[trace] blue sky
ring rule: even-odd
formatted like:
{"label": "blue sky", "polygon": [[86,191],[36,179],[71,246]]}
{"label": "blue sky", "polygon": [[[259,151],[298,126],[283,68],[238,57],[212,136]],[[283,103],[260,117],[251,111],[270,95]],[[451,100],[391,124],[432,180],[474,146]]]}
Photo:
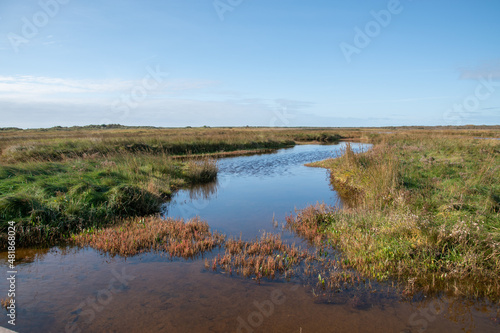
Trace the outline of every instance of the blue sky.
{"label": "blue sky", "polygon": [[129,125],[180,126],[362,126],[500,124],[500,2],[483,0],[472,1],[456,0],[431,1],[419,0],[362,1],[340,0],[161,0],[44,0],[38,1],[0,0],[0,127],[12,126],[25,128],[113,123]]}

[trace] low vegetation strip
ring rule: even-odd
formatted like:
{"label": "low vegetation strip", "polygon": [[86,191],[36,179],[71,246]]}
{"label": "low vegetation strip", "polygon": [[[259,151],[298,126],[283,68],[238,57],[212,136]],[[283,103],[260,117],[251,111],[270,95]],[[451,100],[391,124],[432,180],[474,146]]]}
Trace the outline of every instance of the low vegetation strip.
{"label": "low vegetation strip", "polygon": [[409,291],[447,291],[462,295],[500,299],[500,143],[496,140],[480,140],[469,138],[434,137],[414,135],[392,135],[376,145],[373,150],[355,155],[348,145],[342,157],[312,164],[330,169],[332,182],[346,204],[343,209],[327,211],[319,210],[314,214],[306,210],[298,215],[300,229],[314,229],[308,234],[323,233],[330,243],[341,251],[345,263],[367,276],[383,280],[393,278],[403,282]]}
{"label": "low vegetation strip", "polygon": [[210,231],[208,224],[198,218],[194,218],[188,221],[171,219],[165,219],[159,216],[126,218],[121,223],[104,228],[96,229],[92,228],[73,235],[71,239],[73,244],[83,247],[89,246],[97,250],[110,255],[133,256],[143,252],[157,251],[175,257],[189,259],[221,247],[226,248],[223,256],[219,255],[213,259],[212,264],[205,258],[205,268],[215,270],[221,270],[230,274],[234,273],[246,277],[252,277],[258,280],[265,278],[273,279],[279,276],[292,277],[300,264],[316,261],[316,255],[294,245],[287,244],[282,241],[280,235],[264,233],[261,238],[249,242],[238,239],[232,239],[226,240],[226,236],[217,232]]}
{"label": "low vegetation strip", "polygon": [[152,216],[145,218],[134,218],[123,221],[118,225],[97,230],[88,230],[72,237],[74,243],[81,246],[90,246],[98,250],[112,255],[131,256],[147,251],[161,251],[167,253],[172,257],[193,258],[200,254],[218,247],[224,244],[225,236],[216,232],[211,232],[207,223],[195,218],[188,221],[170,219],[164,219],[158,216]]}
{"label": "low vegetation strip", "polygon": [[269,149],[275,149],[293,146],[297,143],[306,142],[330,143],[337,142],[344,137],[330,129],[265,129],[243,128],[234,129],[230,128],[213,129],[208,128],[162,129],[156,128],[144,129],[118,129],[98,130],[92,129],[82,130],[14,131],[0,132],[0,160],[10,163],[32,161],[59,161],[90,156],[108,157],[114,155],[145,153],[157,155],[178,156],[220,153],[238,151]]}

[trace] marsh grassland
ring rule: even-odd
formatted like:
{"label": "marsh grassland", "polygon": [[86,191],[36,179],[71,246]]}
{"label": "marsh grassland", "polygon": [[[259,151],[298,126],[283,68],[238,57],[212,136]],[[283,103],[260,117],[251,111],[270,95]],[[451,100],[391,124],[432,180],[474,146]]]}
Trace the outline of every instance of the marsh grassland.
{"label": "marsh grassland", "polygon": [[[332,131],[314,130],[222,129],[191,129],[124,128],[120,126],[92,126],[85,128],[55,128],[47,130],[27,130],[3,129],[0,133],[0,229],[5,232],[8,220],[18,221],[18,244],[26,246],[54,244],[68,238],[72,233],[120,222],[122,218],[151,215],[159,212],[160,205],[178,189],[213,181],[217,176],[217,166],[213,156],[255,153],[294,145],[298,142],[336,142],[341,137]],[[1,244],[5,247],[5,237]]]}
{"label": "marsh grassland", "polygon": [[[207,270],[219,270],[257,279],[293,276],[298,266],[322,286],[334,289],[350,281],[355,285],[366,279],[397,281],[405,294],[447,292],[462,296],[500,300],[500,140],[490,138],[500,138],[500,127],[384,128],[188,128],[180,129],[128,128],[120,126],[93,126],[85,128],[56,128],[45,130],[0,130],[0,212],[1,246],[5,247],[7,221],[16,220],[19,246],[45,246],[68,241],[83,246],[90,246],[103,252],[126,256],[152,250],[165,252],[175,257],[190,258],[220,248],[220,255],[205,262]],[[277,234],[267,234],[253,241],[230,239],[210,229],[206,223],[198,219],[186,221],[160,218],[157,214],[160,206],[176,190],[217,179],[217,156],[265,152],[302,143],[333,143],[342,139],[373,143],[373,149],[356,155],[347,144],[342,156],[309,165],[329,169],[333,186],[342,199],[342,207],[311,206],[286,219],[287,227],[316,247],[316,253],[283,242]],[[317,264],[321,265],[321,275],[311,269]]]}
{"label": "marsh grassland", "polygon": [[360,154],[353,154],[348,145],[341,158],[318,162],[312,164],[330,169],[332,183],[343,199],[344,208],[333,210],[318,209],[314,212],[304,211],[298,216],[311,230],[325,235],[329,243],[342,252],[344,263],[365,275],[382,280],[395,279],[403,283],[406,292],[410,294],[416,291],[447,291],[459,295],[497,299],[500,294],[500,141],[442,135],[410,134],[404,132],[385,136],[376,141],[373,150]]}

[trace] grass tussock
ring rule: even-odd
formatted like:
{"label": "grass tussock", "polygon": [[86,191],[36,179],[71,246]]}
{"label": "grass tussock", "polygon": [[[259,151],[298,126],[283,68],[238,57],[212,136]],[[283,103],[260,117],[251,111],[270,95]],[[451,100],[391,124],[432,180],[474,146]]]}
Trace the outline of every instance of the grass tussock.
{"label": "grass tussock", "polygon": [[224,242],[225,236],[216,232],[211,232],[207,223],[195,218],[186,222],[182,220],[164,219],[160,217],[154,217],[128,219],[118,225],[98,230],[90,230],[71,237],[74,243],[81,246],[89,246],[101,251],[112,255],[131,256],[147,251],[161,251],[167,253],[172,257],[193,258],[205,252],[221,246]]}
{"label": "grass tussock", "polygon": [[496,140],[481,140],[469,138],[431,137],[414,135],[397,136],[393,135],[388,137],[371,151],[356,155],[351,152],[349,145],[341,158],[321,162],[315,165],[327,167],[331,170],[332,183],[348,204],[344,209],[321,211],[311,214],[310,209],[300,213],[288,223],[300,233],[323,234],[333,246],[340,250],[348,267],[354,268],[366,276],[384,280],[391,278],[401,281],[409,294],[418,291],[447,291],[459,295],[500,299],[500,217],[498,208],[500,191],[500,143]]}
{"label": "grass tussock", "polygon": [[208,158],[203,159],[199,160],[194,159],[187,161],[184,167],[184,174],[186,179],[192,184],[201,184],[205,183],[212,182],[217,176],[218,169],[216,160]]}
{"label": "grass tussock", "polygon": [[229,239],[225,244],[225,254],[214,259],[211,265],[207,259],[205,262],[205,266],[208,270],[211,266],[213,270],[220,269],[230,274],[234,273],[246,277],[253,277],[258,281],[264,277],[272,279],[278,276],[283,276],[289,278],[294,275],[295,270],[302,262],[306,262],[314,260],[315,256],[300,248],[294,245],[285,244],[281,239],[279,235],[264,233],[261,238],[250,242],[246,242],[239,239]]}
{"label": "grass tussock", "polygon": [[295,216],[290,215],[286,217],[286,225],[287,229],[291,230],[317,247],[323,246],[326,238],[324,230],[324,225],[322,215],[332,210],[324,204],[318,204],[315,206],[309,206],[302,210]]}

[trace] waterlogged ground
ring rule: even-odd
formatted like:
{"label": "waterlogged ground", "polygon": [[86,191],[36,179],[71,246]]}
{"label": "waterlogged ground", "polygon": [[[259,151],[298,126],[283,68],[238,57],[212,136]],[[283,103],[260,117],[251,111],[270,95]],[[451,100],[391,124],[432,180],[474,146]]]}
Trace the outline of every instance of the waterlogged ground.
{"label": "waterlogged ground", "polygon": [[[387,289],[388,285],[373,285],[371,289],[361,288],[328,295],[297,278],[289,282],[244,279],[205,269],[204,258],[193,260],[173,260],[160,254],[144,254],[130,258],[110,257],[90,249],[56,248],[40,251],[18,250],[18,256],[24,258],[18,265],[16,305],[18,315],[15,328],[7,324],[7,316],[0,316],[0,325],[22,332],[305,332],[500,332],[500,316],[499,309],[480,302],[471,302],[444,296],[416,301],[404,300]],[[221,160],[218,184],[177,193],[171,202],[164,207],[164,213],[169,216],[191,217],[197,214],[218,231],[248,239],[254,238],[264,231],[280,232],[274,226],[273,219],[281,224],[285,216],[294,210],[319,201],[335,205],[337,199],[328,182],[326,170],[303,167],[304,163],[337,155],[341,145],[333,146],[300,146],[273,154],[233,158]],[[0,263],[3,273],[7,271],[7,254],[1,253]],[[7,288],[7,281],[3,277],[0,281],[1,299]],[[301,241],[286,233],[283,237],[289,241]],[[218,254],[207,254],[209,259]]]}

